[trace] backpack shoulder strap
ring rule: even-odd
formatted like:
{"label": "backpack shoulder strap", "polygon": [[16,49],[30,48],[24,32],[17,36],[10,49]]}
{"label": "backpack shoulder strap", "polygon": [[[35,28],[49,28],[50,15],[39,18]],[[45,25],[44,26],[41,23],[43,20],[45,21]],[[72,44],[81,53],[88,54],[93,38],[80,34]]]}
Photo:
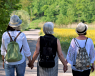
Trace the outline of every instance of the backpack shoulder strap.
{"label": "backpack shoulder strap", "polygon": [[87,38],[85,43],[85,47],[87,42],[88,36]]}
{"label": "backpack shoulder strap", "polygon": [[13,40],[9,32],[7,31],[8,34],[10,38],[10,42],[13,41]]}
{"label": "backpack shoulder strap", "polygon": [[[15,38],[14,41],[16,42],[17,37],[21,34],[21,30]],[[21,53],[22,50],[23,44],[20,50]]]}
{"label": "backpack shoulder strap", "polygon": [[74,41],[77,47],[80,47],[79,44],[75,38],[74,37]]}
{"label": "backpack shoulder strap", "polygon": [[[74,41],[77,47],[80,47],[76,39],[74,37]],[[84,45],[85,48],[87,42],[88,36],[85,43],[85,47]],[[78,44],[78,45],[77,46],[77,44]]]}
{"label": "backpack shoulder strap", "polygon": [[14,41],[16,41],[17,37],[22,33],[20,31],[16,37],[15,37]]}

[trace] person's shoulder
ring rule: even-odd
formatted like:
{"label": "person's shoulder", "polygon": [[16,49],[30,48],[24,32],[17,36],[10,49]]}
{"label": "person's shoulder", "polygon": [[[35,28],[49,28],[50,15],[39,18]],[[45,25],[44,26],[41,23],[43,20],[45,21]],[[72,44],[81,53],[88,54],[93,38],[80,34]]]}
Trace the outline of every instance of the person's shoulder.
{"label": "person's shoulder", "polygon": [[2,36],[4,36],[8,35],[7,31],[5,31]]}
{"label": "person's shoulder", "polygon": [[88,38],[87,41],[93,42],[91,38]]}
{"label": "person's shoulder", "polygon": [[25,33],[24,33],[20,31],[18,32],[21,32],[21,36],[26,36]]}
{"label": "person's shoulder", "polygon": [[74,42],[76,38],[72,38],[71,41],[72,42]]}
{"label": "person's shoulder", "polygon": [[71,40],[71,44],[75,44],[75,39],[77,38],[72,38]]}

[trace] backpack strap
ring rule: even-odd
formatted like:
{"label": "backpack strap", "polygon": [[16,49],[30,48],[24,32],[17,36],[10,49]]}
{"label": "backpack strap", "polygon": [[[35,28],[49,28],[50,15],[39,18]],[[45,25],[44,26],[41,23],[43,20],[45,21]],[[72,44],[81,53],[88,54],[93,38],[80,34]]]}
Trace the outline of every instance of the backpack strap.
{"label": "backpack strap", "polygon": [[[75,38],[74,39],[75,43],[77,47],[80,47],[79,44]],[[85,43],[85,47],[84,45],[85,48],[87,42],[88,36]],[[77,44],[78,44],[78,45],[77,46]]]}
{"label": "backpack strap", "polygon": [[88,36],[87,38],[85,43],[85,47],[87,42]]}
{"label": "backpack strap", "polygon": [[10,38],[10,42],[13,41],[13,40],[9,32],[7,31],[8,34]]}
{"label": "backpack strap", "polygon": [[75,38],[74,37],[74,41],[76,45],[76,46],[80,48],[79,44]]}
{"label": "backpack strap", "polygon": [[[10,38],[10,42],[13,41],[13,40],[9,32],[7,31],[8,34]],[[20,31],[16,37],[15,37],[14,41],[16,42],[17,37],[22,33]],[[22,50],[23,44],[20,50],[21,53]],[[6,51],[7,53],[7,50]]]}
{"label": "backpack strap", "polygon": [[17,37],[22,33],[20,31],[16,37],[15,37],[14,41],[16,42]]}
{"label": "backpack strap", "polygon": [[[17,37],[21,34],[21,30],[15,38],[14,41],[16,42]],[[21,53],[22,50],[23,44],[20,50]]]}

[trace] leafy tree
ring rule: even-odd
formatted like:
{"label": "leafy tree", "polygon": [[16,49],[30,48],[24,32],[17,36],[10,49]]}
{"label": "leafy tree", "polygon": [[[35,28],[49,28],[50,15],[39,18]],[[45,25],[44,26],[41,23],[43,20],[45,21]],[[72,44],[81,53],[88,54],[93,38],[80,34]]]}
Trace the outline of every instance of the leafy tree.
{"label": "leafy tree", "polygon": [[1,38],[4,31],[6,31],[7,26],[9,22],[10,17],[10,13],[14,10],[16,10],[20,8],[20,6],[16,4],[20,1],[18,0],[12,0],[14,1],[8,0],[0,0],[0,11],[1,9],[0,14],[0,44],[1,42]]}
{"label": "leafy tree", "polygon": [[41,17],[45,18],[44,19],[43,21],[52,21],[57,23],[58,24],[70,24],[74,22],[81,22],[79,21],[90,23],[94,21],[95,21],[95,1],[93,0],[32,0],[30,7],[32,10],[32,19],[35,20]]}

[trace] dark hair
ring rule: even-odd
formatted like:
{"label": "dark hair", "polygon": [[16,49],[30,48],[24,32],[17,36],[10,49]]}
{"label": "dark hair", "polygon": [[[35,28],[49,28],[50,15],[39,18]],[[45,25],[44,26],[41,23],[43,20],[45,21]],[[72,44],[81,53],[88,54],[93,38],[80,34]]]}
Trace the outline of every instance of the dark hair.
{"label": "dark hair", "polygon": [[7,30],[8,31],[16,31],[14,30],[19,31],[21,30],[17,30],[13,28],[8,25]]}
{"label": "dark hair", "polygon": [[86,32],[82,34],[77,34],[80,35],[86,35],[88,33]]}

